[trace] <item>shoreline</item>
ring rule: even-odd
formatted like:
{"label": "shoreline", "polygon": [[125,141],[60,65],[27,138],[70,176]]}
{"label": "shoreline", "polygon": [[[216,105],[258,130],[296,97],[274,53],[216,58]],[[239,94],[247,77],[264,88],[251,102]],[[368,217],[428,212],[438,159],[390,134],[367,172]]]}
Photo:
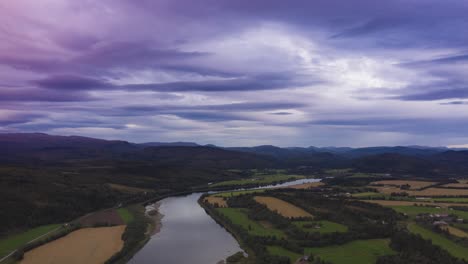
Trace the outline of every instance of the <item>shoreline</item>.
{"label": "shoreline", "polygon": [[162,219],[164,216],[160,211],[159,209],[161,205],[160,201],[155,202],[155,203],[145,206],[145,215],[153,221],[152,223],[152,227],[148,234],[149,235],[148,239],[160,232],[162,227]]}

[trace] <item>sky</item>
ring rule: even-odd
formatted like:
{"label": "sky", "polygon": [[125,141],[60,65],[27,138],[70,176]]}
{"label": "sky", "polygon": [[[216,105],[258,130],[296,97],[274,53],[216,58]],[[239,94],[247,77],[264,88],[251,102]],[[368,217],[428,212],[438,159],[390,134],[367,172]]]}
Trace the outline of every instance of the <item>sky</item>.
{"label": "sky", "polygon": [[343,146],[412,145],[447,146],[468,144],[468,1],[464,0],[353,0],[297,0],[293,1],[275,0],[79,0],[16,0],[0,2],[0,132],[41,132],[58,135],[75,135],[140,142],[159,141],[187,141],[224,146],[249,146],[270,144],[280,146]]}

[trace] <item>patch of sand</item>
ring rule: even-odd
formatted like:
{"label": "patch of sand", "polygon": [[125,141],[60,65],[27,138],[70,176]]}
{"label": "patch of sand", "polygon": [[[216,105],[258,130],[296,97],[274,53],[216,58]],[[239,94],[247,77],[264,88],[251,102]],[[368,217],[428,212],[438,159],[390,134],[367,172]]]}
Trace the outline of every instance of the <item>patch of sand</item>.
{"label": "patch of sand", "polygon": [[73,232],[63,237],[39,247],[25,253],[24,258],[19,264],[80,264],[84,263],[89,264],[102,264],[112,256],[123,248],[123,242],[121,237],[125,229],[125,225],[120,226],[93,228],[84,228]]}
{"label": "patch of sand", "polygon": [[254,198],[256,202],[266,205],[271,211],[275,211],[282,215],[286,217],[292,218],[297,217],[313,217],[313,215],[298,207],[294,205],[279,199],[273,197],[255,196]]}

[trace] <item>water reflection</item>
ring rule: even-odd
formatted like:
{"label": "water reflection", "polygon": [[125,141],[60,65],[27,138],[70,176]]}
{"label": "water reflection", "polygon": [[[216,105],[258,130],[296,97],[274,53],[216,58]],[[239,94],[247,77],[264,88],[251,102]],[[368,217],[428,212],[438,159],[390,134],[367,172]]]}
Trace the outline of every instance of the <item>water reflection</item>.
{"label": "water reflection", "polygon": [[236,240],[210,217],[198,204],[197,201],[201,194],[197,193],[182,197],[173,197],[165,199],[161,201],[160,211],[163,215],[161,232],[154,236],[145,246],[129,263],[142,264],[150,263],[165,264],[179,263],[208,264],[214,264],[241,250]]}
{"label": "water reflection", "polygon": [[[214,221],[197,202],[202,193],[195,193],[187,196],[167,198],[161,201],[160,211],[164,216],[162,219],[162,227],[160,233],[153,236],[150,240],[133,258],[129,263],[136,264],[175,264],[179,263],[204,264],[215,264],[233,254],[242,250],[237,242],[232,235]],[[271,185],[252,189],[261,189],[277,187],[284,187],[298,184],[321,181],[318,179],[301,179],[277,185]]]}

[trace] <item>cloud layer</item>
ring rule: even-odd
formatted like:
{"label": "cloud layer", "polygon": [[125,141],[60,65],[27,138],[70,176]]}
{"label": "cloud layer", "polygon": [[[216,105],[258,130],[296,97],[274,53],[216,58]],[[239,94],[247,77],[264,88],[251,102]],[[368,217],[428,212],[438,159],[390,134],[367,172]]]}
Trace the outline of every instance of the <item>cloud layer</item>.
{"label": "cloud layer", "polygon": [[135,141],[195,141],[226,146],[272,144],[283,146],[304,145],[328,146],[411,145],[458,145],[468,143],[467,128],[464,124],[468,121],[468,34],[467,1],[448,0],[406,1],[394,0],[376,3],[370,0],[344,1],[300,0],[293,3],[276,0],[202,1],[161,0],[153,1],[108,0],[99,1],[19,0],[0,2],[0,132],[43,132],[66,135],[71,134]]}

